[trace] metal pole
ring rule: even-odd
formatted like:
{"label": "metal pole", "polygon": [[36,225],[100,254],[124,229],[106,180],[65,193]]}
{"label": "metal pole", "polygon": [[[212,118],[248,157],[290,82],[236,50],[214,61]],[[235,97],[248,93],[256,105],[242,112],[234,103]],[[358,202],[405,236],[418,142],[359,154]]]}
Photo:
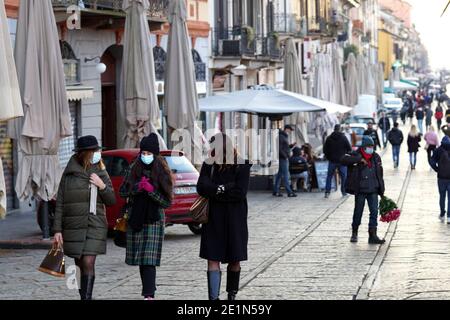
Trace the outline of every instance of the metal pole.
{"label": "metal pole", "polygon": [[43,204],[43,239],[46,240],[50,240],[49,220],[49,206],[48,201],[44,201]]}

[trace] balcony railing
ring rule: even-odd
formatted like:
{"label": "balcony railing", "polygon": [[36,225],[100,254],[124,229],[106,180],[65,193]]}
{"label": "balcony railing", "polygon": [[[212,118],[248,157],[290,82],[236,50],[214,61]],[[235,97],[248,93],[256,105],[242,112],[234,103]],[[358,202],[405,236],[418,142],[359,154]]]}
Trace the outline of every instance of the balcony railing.
{"label": "balcony railing", "polygon": [[[52,0],[53,7],[62,7],[64,8],[73,5],[77,5],[82,8],[95,10],[118,11],[122,11],[122,4],[123,0]],[[168,10],[169,0],[150,0],[150,6],[148,12],[149,18],[156,18],[165,19],[168,15]]]}
{"label": "balcony railing", "polygon": [[236,27],[232,29],[212,30],[212,51],[215,56],[240,56],[244,55],[251,56],[255,55],[257,41],[257,37],[254,33],[253,29],[248,27]]}

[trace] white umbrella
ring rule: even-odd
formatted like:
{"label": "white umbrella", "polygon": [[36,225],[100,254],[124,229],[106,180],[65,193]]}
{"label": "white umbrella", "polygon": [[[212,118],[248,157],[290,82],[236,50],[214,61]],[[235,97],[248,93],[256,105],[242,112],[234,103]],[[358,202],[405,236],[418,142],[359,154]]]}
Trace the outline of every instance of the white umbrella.
{"label": "white umbrella", "polygon": [[[284,89],[296,93],[303,93],[302,78],[302,73],[298,56],[293,39],[291,37],[287,42],[285,59],[284,62]],[[296,141],[304,143],[308,142],[307,127],[306,119],[307,115],[303,113],[296,113],[286,119],[297,128],[295,128]]]}
{"label": "white umbrella", "polygon": [[203,154],[201,154],[205,139],[201,131],[196,122],[199,114],[198,97],[196,86],[195,72],[187,25],[187,19],[186,4],[184,0],[172,0],[169,6],[169,19],[170,27],[168,43],[166,66],[165,91],[165,112],[167,116],[167,124],[173,129],[188,129],[191,137],[191,150],[188,150],[192,159],[201,159]]}
{"label": "white umbrella", "polygon": [[358,85],[359,92],[358,90],[359,95],[362,94],[367,94],[369,93],[367,79],[367,74],[368,70],[367,65],[364,58],[362,54],[357,55],[357,65],[358,79],[359,87]]}
{"label": "white umbrella", "polygon": [[125,148],[137,148],[142,138],[148,135],[152,132],[158,134],[161,150],[167,149],[164,141],[157,131],[153,123],[159,122],[160,116],[160,110],[155,89],[155,75],[153,53],[150,42],[150,32],[146,13],[149,7],[149,0],[124,0],[122,9],[126,12],[126,19],[124,37],[124,51],[121,78],[122,76],[121,97],[124,101],[121,105],[122,113],[126,119],[128,130],[125,139]]}
{"label": "white umbrella", "polygon": [[347,100],[344,80],[343,77],[341,62],[341,58],[340,58],[337,44],[334,44],[332,51],[332,83],[334,88],[335,94],[334,96],[335,98],[334,102],[341,105],[347,105]]}
{"label": "white umbrella", "polygon": [[356,63],[356,58],[354,54],[350,53],[347,59],[346,66],[346,79],[347,99],[348,105],[352,107],[356,106],[358,103],[359,90],[358,73]]}
{"label": "white umbrella", "polygon": [[32,196],[36,196],[45,201],[51,200],[57,192],[61,173],[58,154],[60,140],[73,134],[66,92],[63,64],[60,50],[58,33],[51,0],[26,0],[20,2],[15,52],[15,58],[24,112],[24,117],[10,122],[9,133],[10,137],[17,140],[22,160],[20,164],[16,184],[16,193],[21,200],[25,200]]}
{"label": "white umbrella", "polygon": [[6,192],[6,186],[4,177],[3,166],[1,158],[0,159],[0,219],[4,219],[6,216],[7,205]]}
{"label": "white umbrella", "polygon": [[0,121],[7,120],[23,116],[23,109],[21,101],[20,92],[16,69],[13,57],[13,53],[6,15],[4,0],[0,0],[0,75],[1,73],[0,82]]}
{"label": "white umbrella", "polygon": [[345,113],[351,110],[351,108],[300,94],[295,93],[284,90],[267,88],[267,90],[256,90],[252,89],[232,92],[222,95],[211,96],[199,100],[200,106],[200,111],[209,112],[239,112],[262,115],[277,114],[287,115],[298,112],[310,112],[325,111],[331,113]]}

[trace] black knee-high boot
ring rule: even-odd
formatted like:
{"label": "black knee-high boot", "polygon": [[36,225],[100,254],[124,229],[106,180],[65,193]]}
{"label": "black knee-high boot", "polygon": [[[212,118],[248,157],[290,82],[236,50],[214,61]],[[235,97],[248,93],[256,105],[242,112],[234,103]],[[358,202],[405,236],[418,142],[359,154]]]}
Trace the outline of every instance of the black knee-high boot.
{"label": "black knee-high boot", "polygon": [[228,294],[228,300],[235,300],[237,294],[239,290],[240,274],[240,270],[238,271],[231,271],[229,268],[227,271],[227,285],[226,290]]}
{"label": "black knee-high boot", "polygon": [[81,300],[92,300],[92,296],[95,279],[95,275],[82,275],[81,278],[81,287],[80,292]]}
{"label": "black knee-high boot", "polygon": [[140,266],[140,271],[143,289],[142,291],[142,295],[146,298],[150,297],[151,298],[155,298],[156,286],[156,267],[154,266]]}

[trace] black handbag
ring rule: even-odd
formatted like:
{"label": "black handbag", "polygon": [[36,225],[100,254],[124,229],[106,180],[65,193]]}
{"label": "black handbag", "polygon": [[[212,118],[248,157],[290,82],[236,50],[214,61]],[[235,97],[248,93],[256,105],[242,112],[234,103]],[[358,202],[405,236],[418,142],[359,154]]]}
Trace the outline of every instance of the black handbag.
{"label": "black handbag", "polygon": [[54,243],[51,249],[47,254],[43,261],[38,269],[40,271],[56,277],[65,278],[65,261],[64,252],[62,246],[56,243]]}
{"label": "black handbag", "polygon": [[126,248],[127,242],[127,234],[129,213],[128,212],[129,208],[129,204],[127,204],[121,210],[122,214],[121,218],[117,219],[116,224],[114,228],[114,244],[119,247],[124,248]]}

